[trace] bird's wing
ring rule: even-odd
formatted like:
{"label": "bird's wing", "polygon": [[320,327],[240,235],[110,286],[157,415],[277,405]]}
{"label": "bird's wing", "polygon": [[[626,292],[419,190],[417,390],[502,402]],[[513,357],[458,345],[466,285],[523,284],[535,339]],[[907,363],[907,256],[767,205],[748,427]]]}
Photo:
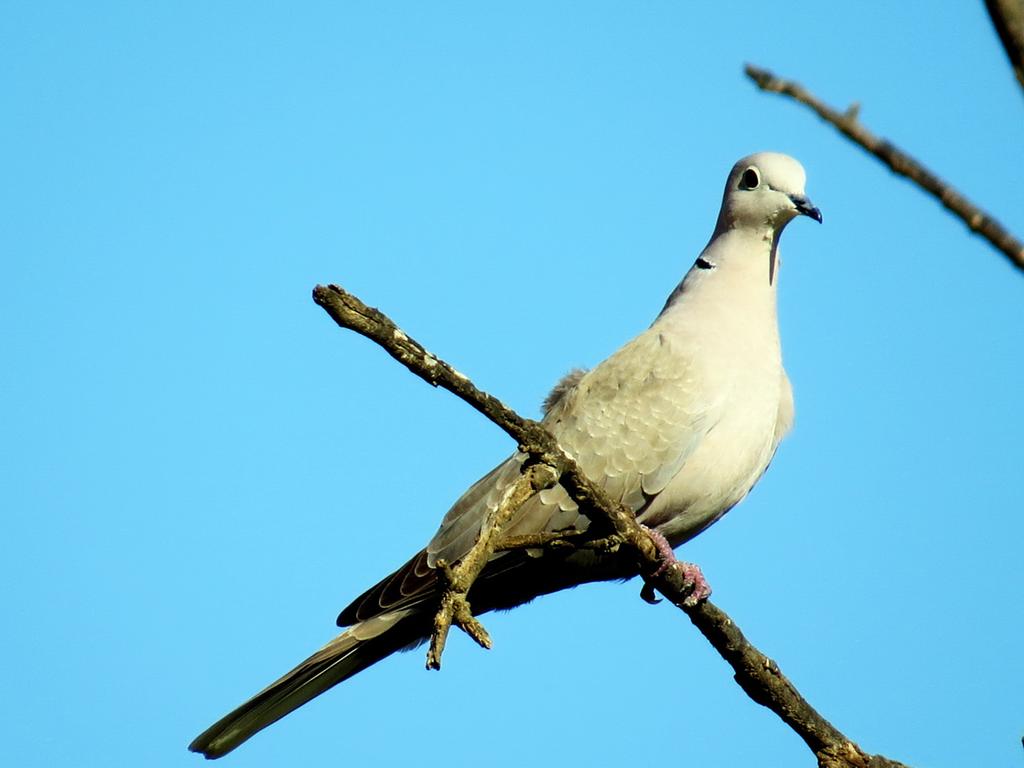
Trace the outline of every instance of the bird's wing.
{"label": "bird's wing", "polygon": [[[698,373],[682,349],[656,325],[626,345],[592,371],[581,376],[549,404],[544,423],[584,472],[614,498],[638,512],[670,483],[709,427],[709,404],[696,398]],[[473,486],[450,510],[426,550],[432,566],[439,557],[453,563],[466,554],[497,507],[505,490],[517,479],[525,456],[517,453]],[[570,529],[585,530],[590,523],[560,485],[534,494],[505,527],[504,534],[517,535]]]}
{"label": "bird's wing", "polygon": [[[714,423],[714,404],[696,397],[698,372],[672,339],[659,332],[657,323],[593,370],[550,401],[544,423],[586,474],[612,497],[639,512],[666,487]],[[433,586],[433,567],[440,558],[454,564],[468,552],[500,503],[503,494],[518,478],[525,455],[518,452],[475,483],[450,509],[429,545],[400,569],[356,600],[338,619],[344,625],[424,599]],[[590,523],[560,485],[533,494],[502,530],[507,536],[574,529],[584,531]]]}

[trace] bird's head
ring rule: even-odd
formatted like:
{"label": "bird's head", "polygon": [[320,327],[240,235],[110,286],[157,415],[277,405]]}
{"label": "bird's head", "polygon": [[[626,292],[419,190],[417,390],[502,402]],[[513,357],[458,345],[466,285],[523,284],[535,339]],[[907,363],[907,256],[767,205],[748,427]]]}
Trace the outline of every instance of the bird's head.
{"label": "bird's head", "polygon": [[770,152],[762,152],[745,157],[736,163],[729,175],[724,194],[717,230],[745,227],[769,230],[776,234],[791,220],[799,215],[809,216],[820,223],[823,219],[819,209],[812,204],[805,193],[806,174],[800,163],[787,155]]}

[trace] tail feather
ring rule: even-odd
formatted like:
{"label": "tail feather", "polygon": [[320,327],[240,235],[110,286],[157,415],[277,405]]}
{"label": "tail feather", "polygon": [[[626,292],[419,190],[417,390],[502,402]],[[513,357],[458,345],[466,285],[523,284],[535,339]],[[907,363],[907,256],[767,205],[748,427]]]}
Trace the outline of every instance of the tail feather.
{"label": "tail feather", "polygon": [[356,625],[334,639],[282,677],[208,728],[188,746],[191,751],[200,753],[209,759],[219,758],[231,751],[255,734],[334,686],[391,654],[415,642],[422,633],[409,626],[413,622],[400,622],[410,612],[401,611],[382,615]]}

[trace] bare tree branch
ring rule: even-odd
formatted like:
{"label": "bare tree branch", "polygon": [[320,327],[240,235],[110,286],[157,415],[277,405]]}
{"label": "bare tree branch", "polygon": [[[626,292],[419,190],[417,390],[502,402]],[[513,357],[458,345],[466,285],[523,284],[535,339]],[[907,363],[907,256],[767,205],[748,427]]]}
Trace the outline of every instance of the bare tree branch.
{"label": "bare tree branch", "polygon": [[[598,507],[606,512],[598,520],[607,519],[624,541],[628,541],[650,565],[648,570],[655,571],[661,565],[656,548],[649,536],[636,522],[631,510],[609,498],[602,489],[591,482],[561,450],[554,439],[538,422],[524,419],[492,396],[477,389],[468,378],[429,352],[399,329],[388,317],[337,286],[316,286],[313,293],[314,301],[324,308],[338,324],[370,338],[415,374],[434,386],[442,386],[479,411],[509,434],[528,457],[525,467],[545,465],[551,469],[543,481],[550,485],[560,481],[573,498],[584,508]],[[473,582],[499,543],[496,529],[506,522],[522,502],[523,480],[511,493],[520,499],[508,497],[469,554],[457,565],[439,570],[442,585],[441,608],[436,616],[427,662],[429,668],[438,668],[449,628],[453,622],[486,648],[490,642],[482,626],[471,615],[466,596]],[[540,472],[530,471],[532,482],[542,483]]]}
{"label": "bare tree branch", "polygon": [[954,188],[916,160],[886,140],[875,136],[858,121],[858,109],[855,105],[843,113],[822,102],[798,83],[781,79],[770,72],[748,64],[744,70],[761,90],[785,95],[810,108],[844,135],[883,162],[895,173],[911,180],[938,199],[944,206],[963,221],[970,230],[985,238],[994,247],[1003,253],[1015,267],[1024,271],[1024,244],[991,215],[974,204]]}
{"label": "bare tree branch", "polygon": [[1024,0],[986,0],[985,4],[992,22],[1013,68],[1019,84],[1024,89]]}
{"label": "bare tree branch", "polygon": [[433,355],[403,332],[383,313],[362,303],[359,299],[338,286],[316,286],[312,298],[341,326],[355,331],[374,341],[415,374],[434,386],[441,386],[456,395],[505,431],[533,461],[547,464],[554,469],[559,481],[576,501],[583,506],[601,509],[613,529],[622,536],[624,541],[638,549],[655,571],[659,563],[656,548],[648,535],[636,522],[630,509],[610,498],[600,487],[591,482],[561,450],[554,439],[538,422],[522,418],[496,398],[478,389],[467,377]]}
{"label": "bare tree branch", "polygon": [[[783,675],[777,664],[753,646],[726,613],[707,600],[687,604],[694,586],[679,563],[665,568],[653,541],[628,508],[610,499],[601,488],[593,484],[558,446],[556,440],[538,423],[521,417],[492,396],[477,389],[464,375],[433,355],[399,329],[387,316],[335,285],[315,287],[312,297],[339,325],[369,337],[419,377],[452,392],[504,429],[529,456],[526,473],[545,465],[552,471],[525,481],[517,488],[542,487],[559,481],[595,525],[604,523],[615,532],[609,545],[624,544],[635,551],[644,579],[684,612],[733,669],[736,681],[754,701],[773,711],[807,743],[821,768],[907,768],[904,764],[879,756],[869,755],[821,716]],[[451,614],[470,610],[463,597],[488,556],[497,549],[512,546],[547,546],[555,543],[547,537],[517,537],[499,542],[500,527],[510,506],[506,506],[481,539],[488,539],[470,556],[478,559],[460,575],[445,564],[442,585],[443,594],[451,596]],[[571,532],[564,537],[565,544],[573,545]],[[447,626],[460,621],[447,618]]]}
{"label": "bare tree branch", "polygon": [[440,669],[441,658],[449,629],[453,622],[467,633],[482,647],[490,649],[491,642],[481,623],[473,617],[467,597],[470,588],[494,552],[502,528],[532,495],[555,484],[558,478],[553,469],[544,464],[533,464],[525,467],[519,478],[505,493],[492,519],[484,526],[478,539],[468,553],[454,567],[442,560],[437,563],[443,575],[440,607],[437,613],[426,664],[429,669]]}

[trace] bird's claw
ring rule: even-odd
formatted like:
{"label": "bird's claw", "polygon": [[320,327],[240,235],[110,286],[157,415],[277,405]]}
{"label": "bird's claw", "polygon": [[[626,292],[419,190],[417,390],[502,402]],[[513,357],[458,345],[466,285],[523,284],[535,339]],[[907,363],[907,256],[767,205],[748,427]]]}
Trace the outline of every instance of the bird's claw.
{"label": "bird's claw", "polygon": [[693,607],[710,597],[712,591],[699,566],[692,563],[677,561],[674,565],[681,569],[685,585],[690,588],[690,592],[683,601],[683,605],[687,607]]}
{"label": "bird's claw", "polygon": [[[660,556],[661,563],[657,569],[649,578],[655,578],[663,574],[671,568],[679,568],[685,585],[690,590],[681,604],[686,607],[694,607],[699,602],[708,598],[711,593],[711,589],[699,567],[695,564],[677,560],[671,546],[665,537],[656,530],[643,526],[653,541]],[[655,596],[654,588],[650,580],[645,580],[640,597],[650,604],[657,604],[661,600]]]}
{"label": "bird's claw", "polygon": [[645,581],[640,594],[641,599],[651,605],[659,604],[662,600],[656,596],[655,590],[653,586],[649,581]]}

